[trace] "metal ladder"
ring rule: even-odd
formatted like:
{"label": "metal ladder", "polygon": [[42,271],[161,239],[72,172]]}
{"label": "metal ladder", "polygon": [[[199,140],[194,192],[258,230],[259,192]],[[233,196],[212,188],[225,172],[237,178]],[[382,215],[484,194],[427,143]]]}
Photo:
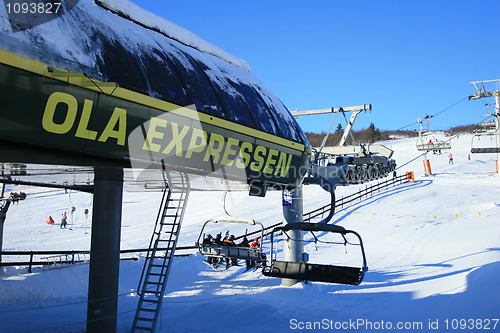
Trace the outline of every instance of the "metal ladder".
{"label": "metal ladder", "polygon": [[188,175],[181,173],[172,174],[163,170],[164,186],[163,195],[154,230],[137,290],[137,294],[140,296],[132,327],[131,332],[154,332],[160,311],[168,277],[170,271],[182,220],[183,218],[190,189]]}

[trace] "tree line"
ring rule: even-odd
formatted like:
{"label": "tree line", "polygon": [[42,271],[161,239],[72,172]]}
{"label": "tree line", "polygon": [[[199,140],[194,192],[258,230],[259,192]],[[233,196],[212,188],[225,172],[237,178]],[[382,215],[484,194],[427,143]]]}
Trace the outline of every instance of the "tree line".
{"label": "tree line", "polygon": [[[352,130],[346,141],[347,146],[353,144],[353,142],[358,143],[372,143],[379,141],[393,140],[403,138],[413,138],[418,136],[418,130],[382,130],[378,128],[371,122],[370,127],[359,130]],[[464,125],[453,127],[445,131],[451,135],[455,135],[459,133],[471,133],[481,128],[478,124],[473,124],[469,125]],[[327,141],[325,146],[336,146],[340,141],[344,132],[343,126],[339,123],[335,131],[335,132],[329,134]],[[312,147],[319,147],[322,143],[327,133],[324,131],[320,133],[305,132],[307,138]]]}

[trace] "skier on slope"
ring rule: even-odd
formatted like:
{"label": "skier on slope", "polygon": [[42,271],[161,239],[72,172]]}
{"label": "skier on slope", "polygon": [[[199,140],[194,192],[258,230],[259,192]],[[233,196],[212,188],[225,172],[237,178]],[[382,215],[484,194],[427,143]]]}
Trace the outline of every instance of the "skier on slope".
{"label": "skier on slope", "polygon": [[68,213],[64,212],[63,211],[61,220],[60,225],[60,229],[65,228],[66,228],[67,222],[67,214]]}

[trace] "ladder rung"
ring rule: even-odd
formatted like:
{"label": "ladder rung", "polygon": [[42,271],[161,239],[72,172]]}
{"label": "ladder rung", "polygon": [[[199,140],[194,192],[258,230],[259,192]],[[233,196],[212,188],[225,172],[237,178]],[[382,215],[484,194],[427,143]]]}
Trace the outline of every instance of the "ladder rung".
{"label": "ladder rung", "polygon": [[156,312],[156,309],[146,308],[139,308],[139,311],[150,312]]}
{"label": "ladder rung", "polygon": [[145,302],[153,303],[157,303],[161,300],[155,299],[151,299],[143,298],[142,301]]}
{"label": "ladder rung", "polygon": [[164,283],[156,282],[145,282],[145,285],[149,284],[152,285],[161,285]]}
{"label": "ladder rung", "polygon": [[136,331],[137,329],[139,330],[143,330],[152,331],[152,328],[149,328],[137,326],[135,327]]}
{"label": "ladder rung", "polygon": [[139,321],[153,322],[155,320],[153,319],[147,318],[143,318],[137,317],[139,318],[135,318]]}

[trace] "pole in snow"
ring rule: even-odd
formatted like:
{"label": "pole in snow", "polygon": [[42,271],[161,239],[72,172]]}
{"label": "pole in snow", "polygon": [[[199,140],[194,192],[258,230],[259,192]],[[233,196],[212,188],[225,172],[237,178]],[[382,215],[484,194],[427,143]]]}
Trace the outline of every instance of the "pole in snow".
{"label": "pole in snow", "polygon": [[[283,234],[283,257],[284,261],[295,262],[304,262],[303,247],[303,234],[302,230],[291,230]],[[288,200],[283,200],[283,214],[286,222],[288,223],[303,222],[303,190],[302,186],[297,187],[291,191],[291,198]],[[300,280],[283,278],[281,284],[283,286],[292,286],[301,281]]]}

